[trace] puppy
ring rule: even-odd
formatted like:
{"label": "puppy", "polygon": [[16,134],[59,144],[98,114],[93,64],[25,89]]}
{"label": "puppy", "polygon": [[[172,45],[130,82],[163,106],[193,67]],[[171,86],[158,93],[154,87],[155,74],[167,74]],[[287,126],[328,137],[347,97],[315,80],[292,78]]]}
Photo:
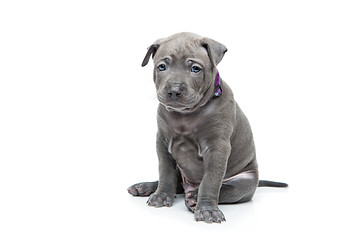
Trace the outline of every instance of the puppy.
{"label": "puppy", "polygon": [[163,39],[158,40],[150,46],[143,61],[142,66],[146,66],[151,56],[154,61],[154,71],[153,76],[159,102],[157,118],[158,129],[156,146],[159,162],[159,181],[138,183],[128,188],[128,192],[135,196],[149,196],[148,205],[156,207],[171,206],[177,193],[185,193],[185,204],[190,211],[194,212],[195,220],[209,223],[226,221],[224,215],[218,208],[218,203],[241,203],[251,200],[258,186],[286,187],[287,184],[268,181],[259,181],[258,168],[252,132],[248,120],[237,104],[230,88],[221,78],[216,67],[222,59],[227,49],[224,45],[214,40],[189,33],[179,33]]}

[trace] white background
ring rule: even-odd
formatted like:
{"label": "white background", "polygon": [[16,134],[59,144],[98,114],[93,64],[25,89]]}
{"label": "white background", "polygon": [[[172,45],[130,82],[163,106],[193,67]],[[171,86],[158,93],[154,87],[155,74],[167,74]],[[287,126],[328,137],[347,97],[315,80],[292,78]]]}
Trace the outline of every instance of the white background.
{"label": "white background", "polygon": [[[359,239],[359,161],[360,115],[359,111],[360,51],[360,7],[358,1],[182,1],[0,1],[0,239],[140,239],[197,239],[201,238],[242,239]],[[220,205],[228,221],[221,224],[196,223],[191,213],[185,209],[183,196],[178,196],[172,208],[155,209],[145,205],[146,198],[133,198],[127,192],[127,187],[137,182],[157,179],[157,161],[155,146],[157,101],[152,80],[152,62],[144,68],[139,67],[148,47],[154,40],[182,31],[188,31],[212,38],[226,45],[229,50],[218,67],[222,77],[231,87],[239,104],[249,119],[254,133],[260,170],[262,179],[285,181],[291,186],[287,189],[260,188],[251,202],[238,205]]]}

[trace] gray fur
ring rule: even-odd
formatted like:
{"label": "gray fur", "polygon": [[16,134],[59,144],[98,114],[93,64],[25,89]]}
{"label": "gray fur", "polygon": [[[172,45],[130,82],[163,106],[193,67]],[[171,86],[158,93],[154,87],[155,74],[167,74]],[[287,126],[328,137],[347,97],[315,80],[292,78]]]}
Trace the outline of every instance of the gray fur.
{"label": "gray fur", "polygon": [[[227,50],[224,45],[208,38],[204,38],[191,33],[179,33],[164,39],[157,40],[154,44],[150,46],[142,64],[146,65],[152,55],[154,62],[154,81],[159,102],[157,122],[158,126],[157,140],[156,144],[159,161],[159,181],[136,184],[128,189],[129,193],[136,196],[150,196],[147,203],[154,207],[171,206],[176,194],[185,191],[185,203],[189,210],[193,211],[197,221],[214,222],[220,222],[226,219],[218,207],[218,203],[233,203],[249,201],[253,196],[259,182],[255,148],[251,129],[248,120],[235,101],[230,88],[223,80],[221,86],[223,91],[221,97],[213,98],[217,71],[216,67],[223,57]],[[201,71],[197,73],[191,71],[193,65],[200,67]],[[166,69],[162,71],[158,70],[159,65],[165,65]]]}

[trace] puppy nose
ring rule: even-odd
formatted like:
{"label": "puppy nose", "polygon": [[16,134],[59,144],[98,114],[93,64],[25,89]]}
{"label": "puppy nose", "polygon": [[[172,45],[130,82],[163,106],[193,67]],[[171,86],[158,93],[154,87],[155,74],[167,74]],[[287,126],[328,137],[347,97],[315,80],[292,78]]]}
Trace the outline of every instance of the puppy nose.
{"label": "puppy nose", "polygon": [[186,87],[182,85],[173,85],[168,88],[168,97],[173,100],[176,100],[182,96],[184,95],[182,94],[186,91]]}

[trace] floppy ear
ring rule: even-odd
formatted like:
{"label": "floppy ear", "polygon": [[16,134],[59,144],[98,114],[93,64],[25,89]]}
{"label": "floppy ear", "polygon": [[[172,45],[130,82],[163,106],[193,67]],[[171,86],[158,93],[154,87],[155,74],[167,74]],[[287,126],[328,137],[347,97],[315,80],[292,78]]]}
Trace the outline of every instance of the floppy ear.
{"label": "floppy ear", "polygon": [[144,58],[141,66],[143,67],[147,65],[149,61],[151,54],[153,59],[153,57],[154,57],[160,45],[158,44],[152,44],[148,49],[147,54],[146,52],[145,58]]}
{"label": "floppy ear", "polygon": [[227,53],[227,48],[222,44],[216,41],[209,38],[204,38],[202,44],[203,47],[207,50],[211,63],[216,67],[218,64],[222,59],[225,53],[226,51]]}

